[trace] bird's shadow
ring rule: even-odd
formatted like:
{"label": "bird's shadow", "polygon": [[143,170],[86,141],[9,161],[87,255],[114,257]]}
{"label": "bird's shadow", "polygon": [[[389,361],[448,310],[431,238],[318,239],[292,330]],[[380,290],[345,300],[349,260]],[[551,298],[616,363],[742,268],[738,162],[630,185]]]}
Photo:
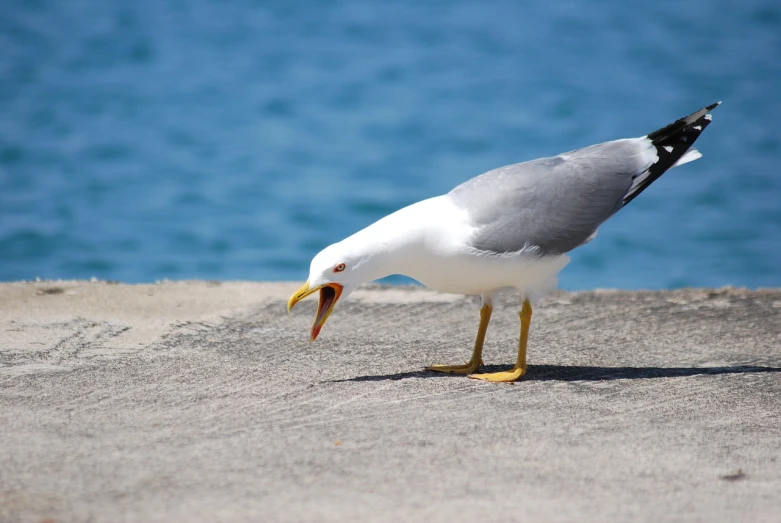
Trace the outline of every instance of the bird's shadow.
{"label": "bird's shadow", "polygon": [[[609,367],[587,366],[543,365],[528,365],[527,373],[520,381],[604,381],[624,379],[646,379],[708,375],[777,372],[781,372],[781,368],[758,366],[689,367]],[[367,375],[337,380],[331,382],[351,382],[398,380],[409,378],[447,378],[455,375],[423,370],[381,375]],[[489,365],[481,368],[478,372],[495,372],[508,370],[508,366]]]}

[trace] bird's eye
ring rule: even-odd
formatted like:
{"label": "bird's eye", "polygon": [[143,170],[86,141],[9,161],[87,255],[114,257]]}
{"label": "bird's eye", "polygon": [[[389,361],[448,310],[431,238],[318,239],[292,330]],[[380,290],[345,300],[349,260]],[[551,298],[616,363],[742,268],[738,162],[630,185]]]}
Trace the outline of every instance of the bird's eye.
{"label": "bird's eye", "polygon": [[334,268],[334,272],[336,273],[341,272],[345,270],[346,266],[344,263],[340,263]]}

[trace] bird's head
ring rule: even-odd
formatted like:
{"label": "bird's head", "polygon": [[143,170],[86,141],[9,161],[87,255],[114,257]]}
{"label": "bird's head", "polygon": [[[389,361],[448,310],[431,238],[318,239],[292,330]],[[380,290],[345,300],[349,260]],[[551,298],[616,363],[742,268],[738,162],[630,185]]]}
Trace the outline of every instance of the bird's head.
{"label": "bird's head", "polygon": [[371,256],[367,253],[353,247],[345,241],[329,246],[314,257],[311,263],[309,277],[302,287],[295,292],[289,300],[287,305],[288,313],[300,301],[319,290],[319,302],[314,322],[311,329],[310,340],[314,341],[340,298],[345,298],[362,283],[373,279],[370,274]]}

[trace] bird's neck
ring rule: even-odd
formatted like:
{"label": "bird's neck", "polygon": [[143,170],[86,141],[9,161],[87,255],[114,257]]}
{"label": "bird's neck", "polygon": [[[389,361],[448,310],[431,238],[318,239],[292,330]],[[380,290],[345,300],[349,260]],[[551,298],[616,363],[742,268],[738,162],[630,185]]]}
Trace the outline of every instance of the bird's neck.
{"label": "bird's neck", "polygon": [[426,241],[427,229],[419,225],[427,223],[424,204],[427,200],[406,207],[387,216],[352,235],[342,241],[354,252],[359,253],[365,264],[365,271],[362,278],[367,282],[397,274],[401,274],[415,278],[415,270]]}
{"label": "bird's neck", "polygon": [[439,273],[442,269],[442,261],[453,257],[472,232],[472,228],[466,224],[464,211],[455,206],[450,198],[446,195],[418,202],[387,216],[349,237],[343,241],[353,253],[357,253],[366,265],[360,276],[364,283],[395,274],[405,275],[427,285],[437,281]]}

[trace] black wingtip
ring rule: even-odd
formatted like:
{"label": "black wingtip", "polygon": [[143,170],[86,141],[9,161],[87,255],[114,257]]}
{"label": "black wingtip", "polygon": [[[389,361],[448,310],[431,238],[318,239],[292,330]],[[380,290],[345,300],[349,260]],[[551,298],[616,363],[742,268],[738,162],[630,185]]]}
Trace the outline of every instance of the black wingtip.
{"label": "black wingtip", "polygon": [[667,170],[673,166],[684,156],[707,126],[711,123],[710,111],[720,105],[720,101],[703,108],[660,129],[646,136],[656,148],[657,160],[646,172],[636,178],[624,199],[624,205],[629,203]]}
{"label": "black wingtip", "polygon": [[670,124],[647,135],[649,139],[655,142],[664,140],[676,134],[681,130],[693,124],[705,116],[710,111],[719,106],[722,102],[718,101],[695,112],[685,117],[681,118]]}

